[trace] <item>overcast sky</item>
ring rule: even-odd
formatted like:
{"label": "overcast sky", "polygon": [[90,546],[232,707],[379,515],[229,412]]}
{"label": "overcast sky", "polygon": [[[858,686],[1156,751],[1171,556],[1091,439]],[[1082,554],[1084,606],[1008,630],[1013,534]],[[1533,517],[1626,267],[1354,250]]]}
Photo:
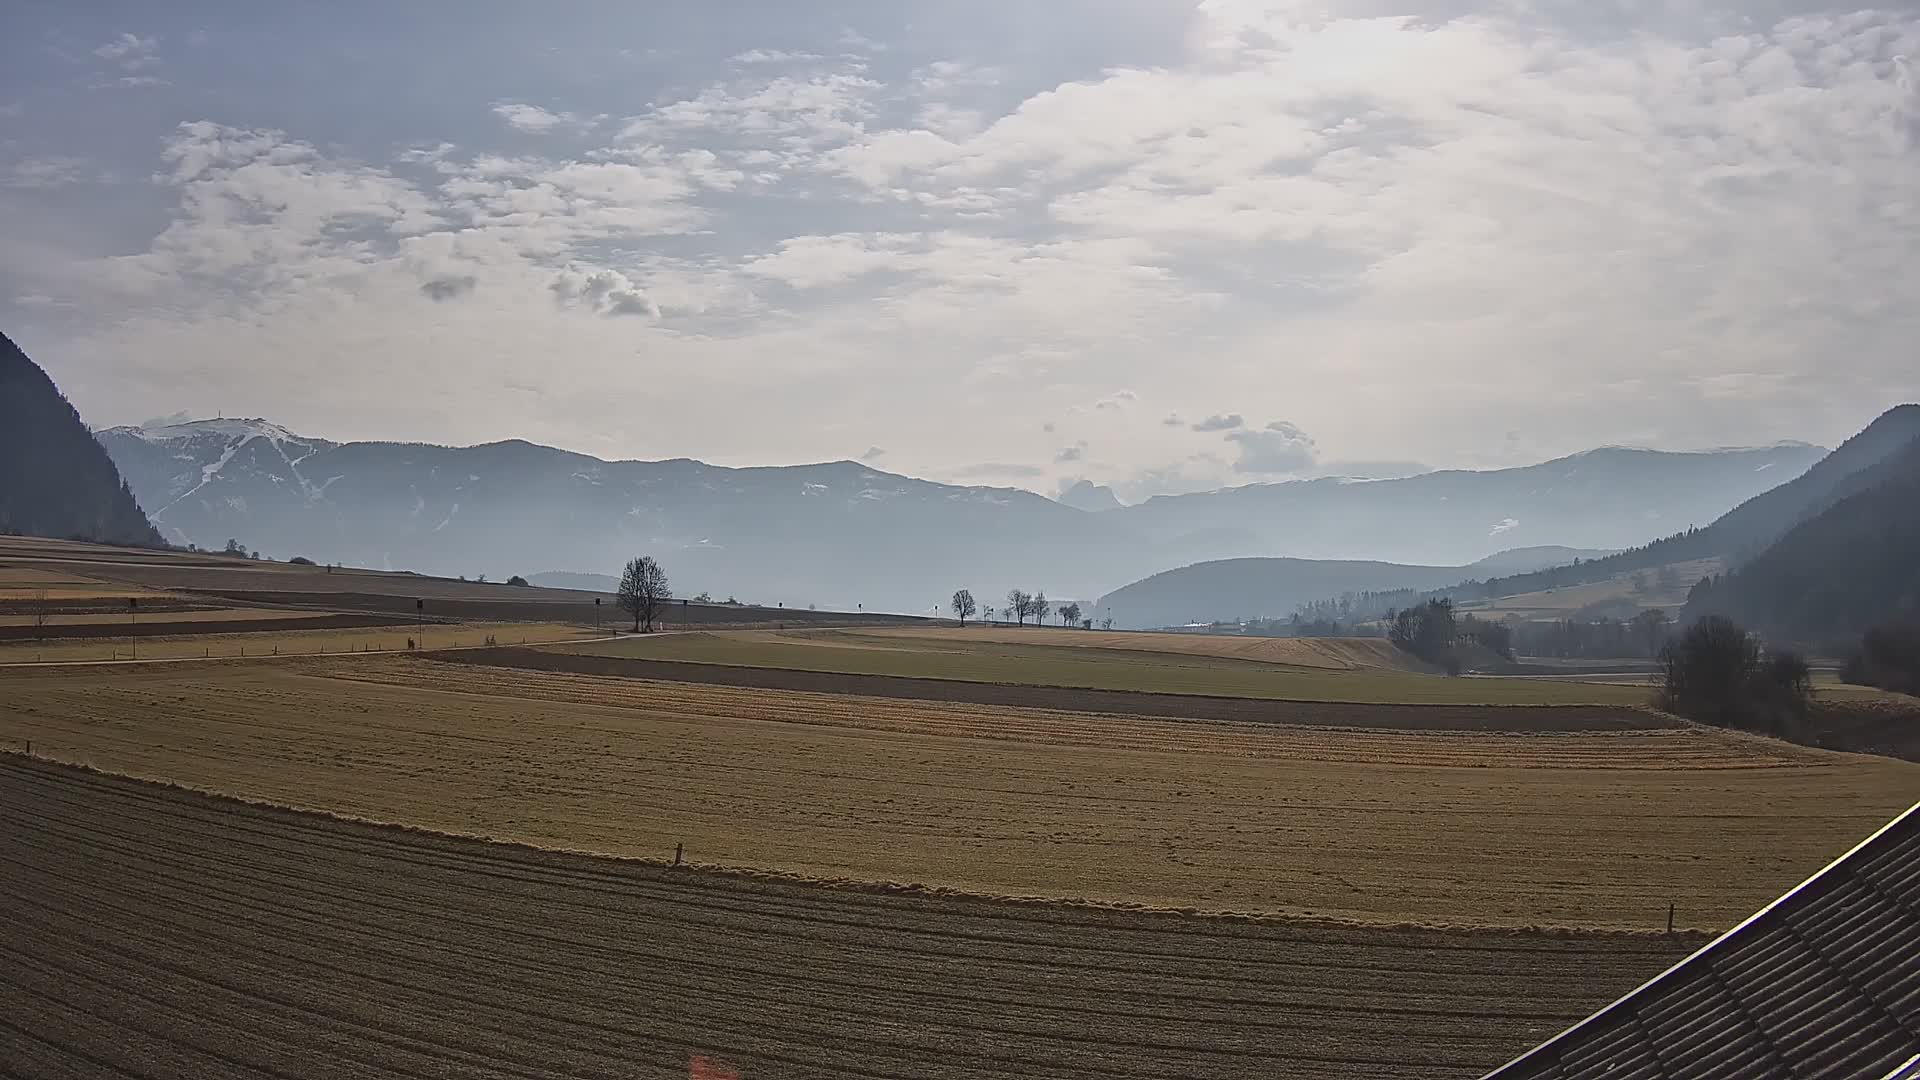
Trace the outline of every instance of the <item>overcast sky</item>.
{"label": "overcast sky", "polygon": [[1032,0],[696,3],[11,3],[0,20],[0,321],[98,426],[176,413],[264,416],[309,435],[465,443],[517,436],[610,457],[693,457],[731,465],[856,458],[912,475],[1053,490],[1080,476],[1115,485],[1123,497],[1299,475],[1521,463],[1611,442],[1681,448],[1803,439],[1831,445],[1895,402],[1920,397],[1920,20],[1912,0],[1873,11],[1794,0]]}

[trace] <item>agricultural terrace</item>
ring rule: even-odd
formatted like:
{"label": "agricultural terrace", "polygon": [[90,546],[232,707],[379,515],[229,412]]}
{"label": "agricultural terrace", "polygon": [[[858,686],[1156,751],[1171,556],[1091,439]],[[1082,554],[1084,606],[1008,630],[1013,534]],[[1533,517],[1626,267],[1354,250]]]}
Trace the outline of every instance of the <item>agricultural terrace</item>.
{"label": "agricultural terrace", "polygon": [[588,655],[810,671],[1024,685],[1281,700],[1454,705],[1643,705],[1651,696],[1644,686],[1526,678],[1452,679],[1425,674],[1384,641],[1365,639],[1256,639],[1221,636],[999,628],[961,630],[924,628],[687,633],[586,643],[564,647],[564,651]]}
{"label": "agricultural terrace", "polygon": [[1161,908],[1332,916],[1386,923],[1643,928],[1662,925],[1672,902],[1684,927],[1723,928],[1801,879],[1920,795],[1920,768],[1904,762],[1812,750],[1684,726],[1544,734],[1367,731],[1188,721],[763,690],[514,670],[402,657],[98,667],[83,681],[53,670],[0,672],[0,736],[45,757],[274,803],[553,847],[660,859],[682,843],[690,861],[824,879],[916,883],[990,895],[1074,898]]}

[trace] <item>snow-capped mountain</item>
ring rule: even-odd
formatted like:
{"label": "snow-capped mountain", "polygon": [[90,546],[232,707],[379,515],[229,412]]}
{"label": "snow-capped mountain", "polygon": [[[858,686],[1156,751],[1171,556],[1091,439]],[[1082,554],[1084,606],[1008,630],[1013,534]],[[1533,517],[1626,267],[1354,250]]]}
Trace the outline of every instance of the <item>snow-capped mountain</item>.
{"label": "snow-capped mountain", "polygon": [[270,555],[496,578],[547,571],[612,572],[636,553],[661,557],[683,594],[706,590],[749,600],[925,611],[960,586],[994,598],[1013,585],[1088,597],[1155,572],[1208,559],[1275,555],[1454,565],[1520,546],[1623,548],[1712,519],[1742,500],[1796,476],[1823,453],[1816,447],[1788,447],[1690,454],[1605,449],[1521,469],[1445,472],[1361,483],[1324,480],[1254,485],[1090,512],[1020,489],[944,485],[845,462],[731,469],[690,460],[608,461],[516,440],[462,448],[392,443],[337,443],[295,434],[264,420],[220,419],[110,429],[97,434],[166,538],[218,549],[230,537]]}

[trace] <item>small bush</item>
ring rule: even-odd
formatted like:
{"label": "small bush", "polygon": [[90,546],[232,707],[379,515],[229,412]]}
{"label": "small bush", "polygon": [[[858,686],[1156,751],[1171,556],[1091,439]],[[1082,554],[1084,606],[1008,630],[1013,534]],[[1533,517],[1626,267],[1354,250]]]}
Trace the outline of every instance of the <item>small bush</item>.
{"label": "small bush", "polygon": [[512,575],[506,583],[510,586],[528,587],[529,583],[527,579],[520,575]]}
{"label": "small bush", "polygon": [[316,565],[313,561],[303,556],[294,556],[288,560],[289,564],[294,565],[312,566]]}
{"label": "small bush", "polygon": [[1841,678],[1848,683],[1870,686],[1911,695],[1920,695],[1920,622],[1873,627],[1866,631],[1858,648],[1848,656],[1841,670]]}
{"label": "small bush", "polygon": [[1804,658],[1793,652],[1777,651],[1763,655],[1759,641],[1725,616],[1709,616],[1696,622],[1661,649],[1662,678],[1659,703],[1662,708],[1697,721],[1730,728],[1787,736],[1804,729],[1811,689],[1810,670]]}

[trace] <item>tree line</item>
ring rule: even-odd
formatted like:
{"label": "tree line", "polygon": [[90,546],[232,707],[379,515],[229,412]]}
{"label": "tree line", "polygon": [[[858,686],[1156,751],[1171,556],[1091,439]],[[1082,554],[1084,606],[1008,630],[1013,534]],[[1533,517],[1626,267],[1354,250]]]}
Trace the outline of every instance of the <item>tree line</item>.
{"label": "tree line", "polygon": [[948,606],[963,627],[968,620],[977,616],[990,621],[1012,621],[1023,628],[1030,618],[1036,626],[1043,625],[1050,614],[1057,614],[1062,626],[1092,629],[1092,618],[1083,618],[1083,607],[1077,602],[1070,602],[1056,607],[1046,597],[1044,591],[1029,593],[1018,588],[1008,591],[1006,608],[996,610],[993,606],[981,607],[971,590],[964,588],[954,591]]}

